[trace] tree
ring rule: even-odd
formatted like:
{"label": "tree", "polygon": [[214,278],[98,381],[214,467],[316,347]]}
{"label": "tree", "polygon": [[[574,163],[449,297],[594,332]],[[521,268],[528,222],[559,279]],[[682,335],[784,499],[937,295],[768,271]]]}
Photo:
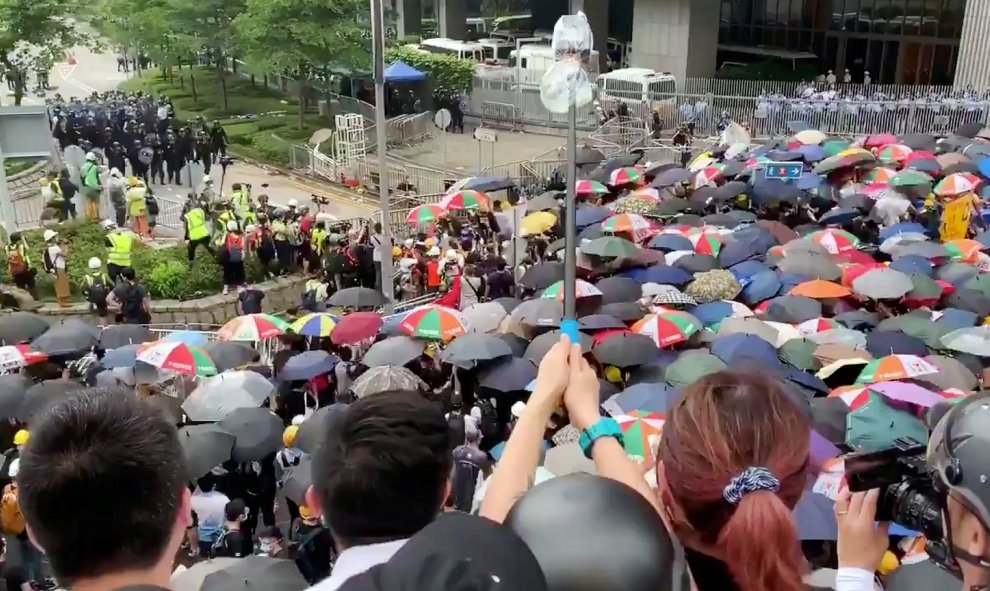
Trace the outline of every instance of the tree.
{"label": "tree", "polygon": [[215,68],[220,84],[224,111],[229,110],[227,88],[228,60],[235,55],[236,43],[233,22],[244,9],[244,0],[169,0],[171,7],[172,42],[183,52],[196,55],[205,60]]}
{"label": "tree", "polygon": [[349,69],[367,65],[370,48],[367,31],[370,27],[369,4],[364,0],[246,0],[245,10],[235,21],[234,25],[241,54],[250,67],[264,74],[290,74],[297,82],[299,98],[298,125],[302,130],[305,105],[305,81],[314,74],[323,73],[331,66]]}
{"label": "tree", "polygon": [[14,99],[16,105],[20,105],[30,75],[37,72],[36,68],[46,68],[42,71],[47,73],[52,65],[74,46],[94,44],[94,39],[80,30],[78,24],[91,20],[93,15],[89,5],[71,0],[0,0],[0,58],[5,74],[14,81]]}

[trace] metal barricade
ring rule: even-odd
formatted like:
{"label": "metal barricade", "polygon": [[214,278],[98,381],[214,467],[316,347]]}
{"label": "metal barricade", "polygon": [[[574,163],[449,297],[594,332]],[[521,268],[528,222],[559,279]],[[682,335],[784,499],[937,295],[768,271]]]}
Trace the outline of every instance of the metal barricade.
{"label": "metal barricade", "polygon": [[876,84],[848,83],[838,82],[833,85],[808,81],[749,80],[728,78],[688,78],[677,84],[677,93],[701,95],[708,94],[723,96],[753,97],[774,95],[784,98],[797,98],[809,90],[813,92],[832,89],[844,95],[861,95],[868,97],[881,95],[894,100],[924,96],[949,96],[954,90],[951,85]]}
{"label": "metal barricade", "polygon": [[519,129],[520,124],[516,105],[505,103],[486,101],[481,104],[481,125],[484,127],[513,130]]}

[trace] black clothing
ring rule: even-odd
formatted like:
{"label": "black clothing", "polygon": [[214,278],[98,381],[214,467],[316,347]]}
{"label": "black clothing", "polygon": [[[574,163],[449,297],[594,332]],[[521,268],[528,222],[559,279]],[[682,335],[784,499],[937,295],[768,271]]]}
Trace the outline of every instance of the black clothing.
{"label": "black clothing", "polygon": [[216,557],[228,557],[237,558],[249,556],[253,555],[253,541],[250,532],[238,530],[225,531],[213,546],[213,555]]}
{"label": "black clothing", "polygon": [[243,314],[258,314],[262,313],[262,302],[265,296],[265,295],[262,291],[255,289],[249,289],[240,293],[238,296],[241,306]]}
{"label": "black clothing", "polygon": [[120,303],[121,309],[119,316],[121,317],[123,323],[130,324],[144,324],[150,322],[150,314],[143,308],[143,302],[147,295],[145,288],[139,284],[131,284],[126,282],[117,286],[112,292]]}

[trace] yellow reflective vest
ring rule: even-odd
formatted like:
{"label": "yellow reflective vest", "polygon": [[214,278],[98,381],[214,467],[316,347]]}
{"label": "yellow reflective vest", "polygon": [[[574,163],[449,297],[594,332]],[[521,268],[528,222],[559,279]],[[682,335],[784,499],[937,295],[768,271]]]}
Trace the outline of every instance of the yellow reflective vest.
{"label": "yellow reflective vest", "polygon": [[209,236],[209,231],[206,222],[206,217],[204,212],[201,208],[197,206],[188,211],[185,215],[186,227],[189,241],[201,240]]}
{"label": "yellow reflective vest", "polygon": [[322,230],[318,228],[311,229],[311,246],[314,253],[318,255],[322,255],[324,246],[325,239],[329,233],[325,230]]}
{"label": "yellow reflective vest", "polygon": [[121,267],[131,267],[131,254],[133,243],[133,236],[127,233],[115,232],[107,235],[107,238],[112,245],[108,250],[107,262]]}

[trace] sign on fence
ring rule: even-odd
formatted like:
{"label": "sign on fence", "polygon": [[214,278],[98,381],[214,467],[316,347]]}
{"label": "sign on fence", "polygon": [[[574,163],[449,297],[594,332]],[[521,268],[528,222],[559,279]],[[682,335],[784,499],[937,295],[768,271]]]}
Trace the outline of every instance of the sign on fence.
{"label": "sign on fence", "polygon": [[495,131],[490,129],[487,129],[479,127],[474,130],[474,138],[481,142],[495,143],[497,140],[497,135]]}
{"label": "sign on fence", "polygon": [[801,163],[787,162],[768,162],[766,165],[765,175],[767,179],[790,180],[796,180],[800,178],[804,167]]}

